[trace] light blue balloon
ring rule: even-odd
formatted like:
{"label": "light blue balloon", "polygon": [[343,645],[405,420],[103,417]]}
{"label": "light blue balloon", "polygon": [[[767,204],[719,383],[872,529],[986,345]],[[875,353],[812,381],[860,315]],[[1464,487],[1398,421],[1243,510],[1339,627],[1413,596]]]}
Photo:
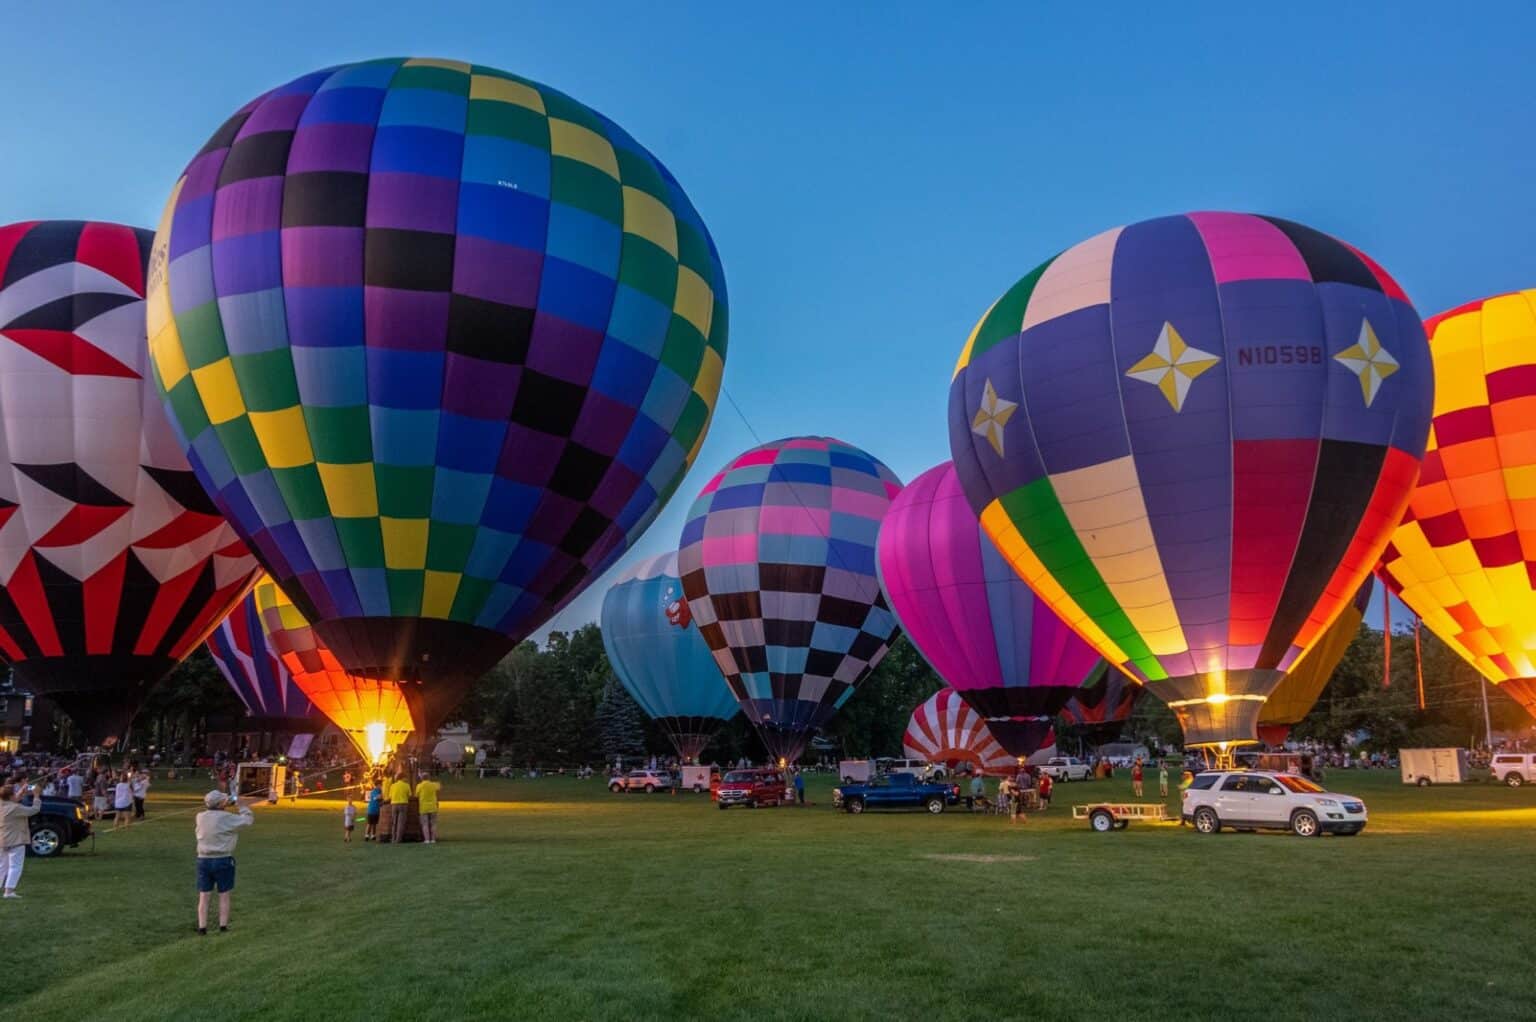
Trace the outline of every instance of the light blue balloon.
{"label": "light blue balloon", "polygon": [[600,618],[602,637],[609,661],[617,677],[643,710],[664,728],[684,760],[695,760],[719,727],[739,712],[738,703],[725,681],[706,642],[692,621],[677,568],[677,555],[674,550],[636,563],[619,577],[605,595]]}

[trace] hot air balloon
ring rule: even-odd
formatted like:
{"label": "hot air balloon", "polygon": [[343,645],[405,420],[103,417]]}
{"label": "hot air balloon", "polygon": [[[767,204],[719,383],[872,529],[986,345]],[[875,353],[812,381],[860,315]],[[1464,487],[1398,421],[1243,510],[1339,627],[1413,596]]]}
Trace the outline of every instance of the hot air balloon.
{"label": "hot air balloon", "polygon": [[313,706],[294,683],[290,674],[266,642],[254,594],[247,595],[207,638],[207,646],[220,670],[248,711],[242,729],[288,733],[318,732],[322,723]]}
{"label": "hot air balloon", "polygon": [[775,760],[797,761],[813,731],[825,724],[884,656],[898,629],[876,579],[875,546],[881,520],[902,483],[884,464],[851,444],[825,437],[795,437],[767,443],[739,455],[707,483],[691,507],[681,535],[678,565],[690,611],[722,674]]}
{"label": "hot air balloon", "polygon": [[723,681],[712,654],[694,623],[678,572],[676,551],[642,560],[620,575],[605,595],[600,620],[603,643],[614,673],[644,711],[665,730],[683,761],[694,762],[721,725],[739,712],[734,695]]}
{"label": "hot air balloon", "polygon": [[371,763],[378,762],[388,751],[401,747],[414,728],[402,685],[394,681],[370,679],[344,670],[285,592],[269,577],[265,575],[252,592],[264,637],[303,694],[352,741]]}
{"label": "hot air balloon", "polygon": [[879,533],[878,569],[884,591],[906,634],[942,679],[983,716],[993,736],[1013,757],[1027,757],[1049,743],[1053,717],[1073,695],[1102,677],[1107,669],[1106,662],[1021,581],[982,530],[961,488],[952,463],[946,462],[921,474],[894,499]]}
{"label": "hot air balloon", "polygon": [[478,676],[598,577],[644,531],[681,481],[703,440],[719,387],[727,345],[722,265],[702,221],[668,170],[613,122],[560,92],[493,68],[437,59],[389,59],[339,66],[303,76],[248,103],[217,130],[177,182],[157,233],[148,317],[157,381],[201,482],[349,673],[404,682],[419,726],[429,734]]}
{"label": "hot air balloon", "polygon": [[45,221],[0,226],[0,443],[6,467],[0,474],[0,655],[12,666],[17,687],[55,701],[93,743],[122,736],[150,688],[199,644],[246,591],[258,569],[254,560],[197,484],[145,375],[144,280],[151,238],[147,231],[101,222]]}
{"label": "hot air balloon", "polygon": [[1105,232],[1042,264],[1007,291],[980,320],[963,349],[950,392],[950,439],[959,477],[974,511],[1017,573],[1098,650],[1175,709],[1189,745],[1223,747],[1256,741],[1255,724],[1264,699],[1345,607],[1374,566],[1408,500],[1423,453],[1433,388],[1423,327],[1400,287],[1366,255],[1313,229],[1281,219],[1234,213],[1194,213],[1151,220]]}
{"label": "hot air balloon", "polygon": [[1371,578],[1367,578],[1355,597],[1319,640],[1294,664],[1261,709],[1257,724],[1258,736],[1264,744],[1275,747],[1283,745],[1292,727],[1303,720],[1312,709],[1359,630],[1373,587]]}
{"label": "hot air balloon", "polygon": [[982,773],[1011,774],[1017,770],[1017,757],[1009,754],[992,735],[985,721],[952,689],[945,688],[937,692],[914,710],[903,738],[904,755],[909,758],[925,760],[930,763],[971,763]]}
{"label": "hot air balloon", "polygon": [[1062,708],[1060,715],[1066,723],[1104,733],[1107,739],[1118,735],[1124,724],[1131,716],[1145,691],[1144,686],[1132,681],[1119,671],[1109,669],[1100,679],[1075,693]]}
{"label": "hot air balloon", "polygon": [[1536,289],[1483,299],[1438,315],[1427,322],[1435,381],[1434,415],[1423,470],[1409,508],[1384,557],[1382,579],[1432,631],[1488,679],[1536,714],[1536,512]]}

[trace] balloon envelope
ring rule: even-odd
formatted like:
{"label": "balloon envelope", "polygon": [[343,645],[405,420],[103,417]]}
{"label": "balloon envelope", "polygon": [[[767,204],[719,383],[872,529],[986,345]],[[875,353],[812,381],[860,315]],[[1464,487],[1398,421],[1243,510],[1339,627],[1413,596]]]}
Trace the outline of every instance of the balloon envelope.
{"label": "balloon envelope", "polygon": [[1100,679],[1074,694],[1063,707],[1060,715],[1067,723],[1081,727],[1097,728],[1117,734],[1125,721],[1129,720],[1145,691],[1144,686],[1132,681],[1118,670],[1108,670]]}
{"label": "balloon envelope", "polygon": [[1269,745],[1282,745],[1291,727],[1304,719],[1316,703],[1348,648],[1358,634],[1373,587],[1373,578],[1367,578],[1355,597],[1324,634],[1291,668],[1263,706],[1258,719],[1259,736]]}
{"label": "balloon envelope", "polygon": [[300,77],[246,104],[216,132],[176,183],[156,239],[149,317],[156,376],[201,481],[348,672],[407,681],[418,721],[429,729],[451,710],[474,679],[575,596],[644,531],[682,479],[704,436],[720,383],[726,344],[725,282],[715,248],[697,213],[665,167],[614,123],[560,92],[494,68],[433,59],[390,59],[340,66]]}
{"label": "balloon envelope", "polygon": [[952,689],[943,688],[914,709],[903,739],[904,756],[933,763],[968,762],[987,774],[1010,774],[1017,770],[1018,758],[1008,753],[992,735],[985,720]]}
{"label": "balloon envelope", "polygon": [[678,572],[676,551],[642,560],[620,575],[604,596],[600,621],[603,643],[614,672],[642,709],[666,731],[683,760],[694,761],[720,726],[739,712],[735,697],[724,682],[710,650],[693,621]]}
{"label": "balloon envelope", "polygon": [[1536,492],[1527,481],[1536,475],[1536,289],[1483,299],[1438,315],[1427,322],[1436,384],[1434,414],[1424,466],[1408,510],[1383,558],[1383,580],[1443,642],[1536,716],[1536,540]]}
{"label": "balloon envelope", "polygon": [[1252,742],[1263,699],[1341,612],[1374,566],[1408,499],[1423,452],[1433,388],[1423,327],[1398,284],[1359,251],[1298,223],[1244,214],[1194,212],[1116,228],[1071,248],[1019,280],[980,320],[963,350],[950,393],[950,438],[959,478],[984,527],[1021,576],[1108,659],[1161,696],[1178,713],[1188,745]]}
{"label": "balloon envelope", "polygon": [[294,683],[289,672],[269,646],[262,630],[260,617],[253,592],[247,595],[207,638],[207,646],[219,669],[246,707],[248,716],[243,726],[265,730],[319,730],[319,714]]}
{"label": "balloon envelope", "polygon": [[902,484],[885,465],[857,447],[826,437],[798,437],[769,442],[738,456],[707,483],[689,511],[681,536],[678,564],[690,610],[728,685],[775,760],[796,761],[813,731],[823,725],[884,656],[899,630],[876,579],[875,548],[880,521]]}
{"label": "balloon envelope", "polygon": [[146,377],[144,280],[151,238],[148,232],[115,224],[45,220],[0,227],[0,494],[0,654],[13,667],[17,687],[56,701],[92,742],[122,735],[150,688],[201,642],[248,588],[258,566],[198,485]]}
{"label": "balloon envelope", "polygon": [[267,575],[252,590],[264,637],[303,694],[342,731],[371,762],[378,760],[386,749],[400,747],[415,728],[401,685],[395,681],[370,679],[345,671],[284,591]]}
{"label": "balloon envelope", "polygon": [[1066,624],[1019,578],[983,532],[962,491],[952,463],[947,462],[922,473],[893,500],[879,533],[878,562],[881,585],[906,634],[942,678],[985,718],[992,733],[1011,756],[1026,757],[1039,749],[1050,732],[1050,720],[1077,691],[1101,678],[1107,669],[1104,659]]}

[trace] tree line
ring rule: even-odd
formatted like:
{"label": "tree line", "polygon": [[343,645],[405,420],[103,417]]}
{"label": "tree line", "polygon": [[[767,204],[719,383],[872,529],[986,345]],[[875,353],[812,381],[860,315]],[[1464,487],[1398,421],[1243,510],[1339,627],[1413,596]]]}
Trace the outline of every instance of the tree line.
{"label": "tree line", "polygon": [[[474,685],[455,715],[497,746],[512,762],[552,765],[598,764],[618,756],[672,755],[670,743],[616,680],[603,648],[599,626],[592,622],[569,632],[551,632],[542,646],[525,640]],[[1385,632],[1363,623],[1313,710],[1291,735],[1335,745],[1362,735],[1365,748],[1390,750],[1405,746],[1465,746],[1481,742],[1484,726],[1479,674],[1432,634],[1424,630],[1416,658],[1411,630],[1392,633],[1389,677],[1383,677]],[[902,755],[901,741],[913,709],[941,687],[942,681],[904,636],[824,729],[810,757],[855,758]],[[134,745],[197,749],[211,732],[243,714],[243,706],[202,647],[153,691],[133,725]],[[1143,697],[1123,734],[1174,749],[1181,743],[1177,720],[1159,699]],[[704,757],[722,763],[744,758],[760,762],[767,756],[752,727],[739,715],[720,730]],[[1532,723],[1523,708],[1492,686],[1488,693],[1489,716],[1495,731],[1519,730]],[[1064,750],[1088,749],[1115,736],[1102,730],[1058,726],[1058,742]],[[67,720],[56,715],[45,740],[60,748],[73,745]],[[1422,668],[1425,708],[1418,707],[1418,674]]]}

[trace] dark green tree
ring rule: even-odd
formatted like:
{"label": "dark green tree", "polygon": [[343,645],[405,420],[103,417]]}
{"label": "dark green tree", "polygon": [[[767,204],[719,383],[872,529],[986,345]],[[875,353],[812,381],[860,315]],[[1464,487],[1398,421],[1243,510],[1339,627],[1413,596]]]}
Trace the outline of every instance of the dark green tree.
{"label": "dark green tree", "polygon": [[647,751],[645,716],[640,706],[616,678],[610,678],[604,688],[601,700],[595,712],[594,721],[603,761],[611,762],[617,757],[643,757]]}

